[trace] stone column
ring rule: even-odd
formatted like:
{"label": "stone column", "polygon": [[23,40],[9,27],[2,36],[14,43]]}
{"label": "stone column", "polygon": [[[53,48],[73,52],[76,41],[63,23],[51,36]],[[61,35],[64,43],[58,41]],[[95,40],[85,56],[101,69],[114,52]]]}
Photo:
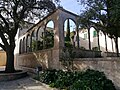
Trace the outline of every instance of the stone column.
{"label": "stone column", "polygon": [[64,35],[63,24],[65,23],[63,23],[61,18],[59,14],[58,15],[59,12],[55,15],[54,20],[54,46],[53,50],[52,55],[53,58],[51,62],[52,62],[52,66],[51,64],[50,67],[56,69],[60,69],[60,63],[59,58],[60,60],[59,56],[60,58],[60,51],[63,46],[64,48]]}

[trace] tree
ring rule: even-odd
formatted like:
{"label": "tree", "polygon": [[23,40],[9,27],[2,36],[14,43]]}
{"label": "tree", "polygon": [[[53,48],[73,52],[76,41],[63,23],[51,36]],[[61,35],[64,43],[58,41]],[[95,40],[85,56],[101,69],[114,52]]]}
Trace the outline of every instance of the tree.
{"label": "tree", "polygon": [[5,72],[12,73],[10,72],[15,72],[14,63],[14,57],[15,41],[15,37],[18,30],[21,26],[22,23],[24,23],[24,21],[33,21],[35,17],[40,18],[42,18],[47,14],[51,12],[56,8],[55,5],[52,0],[0,0],[0,38],[2,41],[2,43],[0,43],[0,47],[6,52],[7,60],[6,65]]}
{"label": "tree", "polygon": [[67,19],[67,23],[66,34],[66,41],[70,42],[70,23],[69,19]]}
{"label": "tree", "polygon": [[120,37],[119,32],[120,34],[119,26],[120,28],[120,7],[119,9],[120,5],[120,1],[119,0],[77,0],[82,2],[83,1],[83,4],[86,5],[86,11],[93,11],[90,13],[94,13],[94,14],[90,20],[94,20],[98,22],[97,23],[95,22],[91,22],[94,24],[100,27],[103,32],[108,34],[110,37],[114,37],[115,41],[116,47],[117,56],[119,56],[118,43],[118,37]]}

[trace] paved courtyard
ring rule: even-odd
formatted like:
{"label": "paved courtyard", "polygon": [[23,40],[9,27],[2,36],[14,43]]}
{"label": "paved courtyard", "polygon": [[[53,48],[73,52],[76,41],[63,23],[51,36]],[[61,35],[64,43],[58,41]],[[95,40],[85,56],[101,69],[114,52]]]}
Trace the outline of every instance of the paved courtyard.
{"label": "paved courtyard", "polygon": [[26,77],[21,79],[10,81],[4,82],[0,82],[0,90],[54,90],[56,89],[52,89],[48,86],[42,83],[40,83],[40,82],[33,79],[29,77]]}
{"label": "paved courtyard", "polygon": [[[35,80],[28,76],[27,77],[15,80],[12,81],[0,82],[0,90],[55,90],[57,89],[52,89],[48,86],[40,82]],[[2,71],[6,68],[4,66],[0,66],[0,71]]]}

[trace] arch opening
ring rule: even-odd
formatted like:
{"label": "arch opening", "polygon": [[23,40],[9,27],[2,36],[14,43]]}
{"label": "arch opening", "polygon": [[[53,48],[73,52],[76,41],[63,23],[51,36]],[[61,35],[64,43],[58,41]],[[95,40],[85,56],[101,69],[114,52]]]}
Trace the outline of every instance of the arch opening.
{"label": "arch opening", "polygon": [[64,43],[65,47],[75,47],[76,45],[75,46],[76,38],[76,26],[75,22],[71,19],[66,19],[64,23]]}
{"label": "arch opening", "polygon": [[43,38],[42,36],[43,40],[44,47],[42,48],[47,49],[54,47],[54,22],[51,20],[49,21],[48,22],[45,27],[46,27],[44,33],[43,34]]}

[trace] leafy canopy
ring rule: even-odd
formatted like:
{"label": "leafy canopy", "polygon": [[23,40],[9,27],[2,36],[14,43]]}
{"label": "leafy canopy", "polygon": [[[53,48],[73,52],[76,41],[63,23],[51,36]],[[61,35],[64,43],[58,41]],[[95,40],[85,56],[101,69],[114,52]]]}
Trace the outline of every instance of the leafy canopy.
{"label": "leafy canopy", "polygon": [[[9,47],[13,47],[11,49],[15,47],[15,38],[18,28],[20,28],[23,24],[24,26],[24,22],[32,22],[32,23],[36,20],[42,19],[44,17],[49,13],[53,11],[56,7],[52,0],[0,0],[0,39],[1,39],[3,43],[0,43],[0,47],[2,47],[6,52],[6,49],[11,48]],[[56,2],[60,0],[55,0]]]}

